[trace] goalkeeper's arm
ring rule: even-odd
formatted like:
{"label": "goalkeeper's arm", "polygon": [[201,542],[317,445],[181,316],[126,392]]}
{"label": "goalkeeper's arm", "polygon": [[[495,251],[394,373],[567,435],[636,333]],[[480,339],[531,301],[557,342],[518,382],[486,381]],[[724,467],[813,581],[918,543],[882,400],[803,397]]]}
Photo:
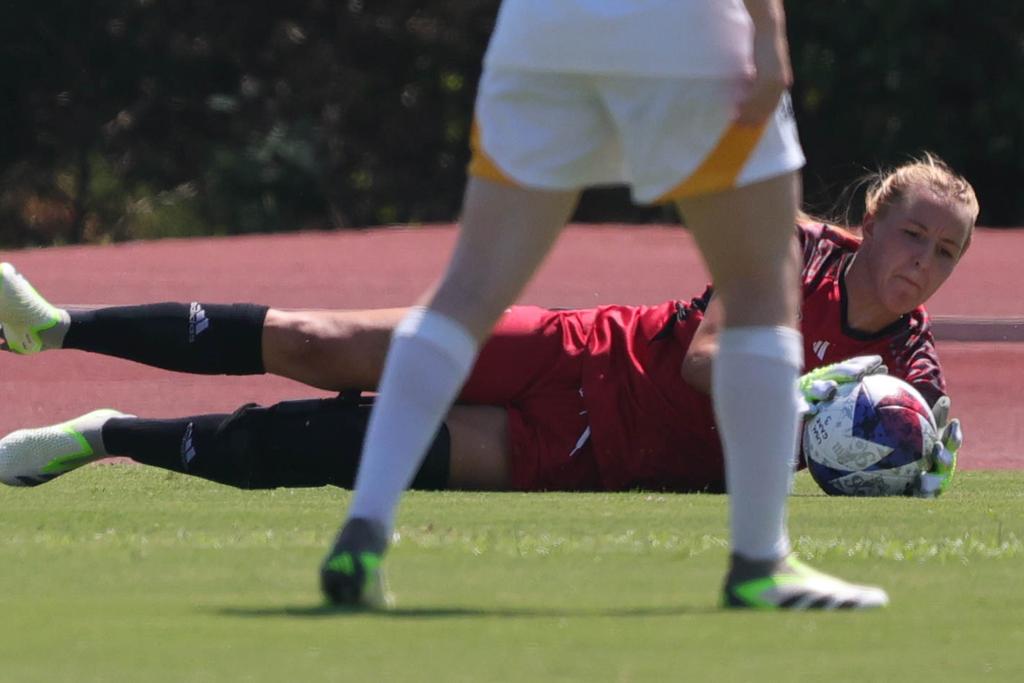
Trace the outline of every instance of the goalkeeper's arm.
{"label": "goalkeeper's arm", "polygon": [[712,296],[701,321],[688,348],[681,367],[681,373],[685,382],[702,393],[710,395],[712,382],[711,378],[713,361],[718,349],[718,334],[724,320],[724,310],[716,297]]}

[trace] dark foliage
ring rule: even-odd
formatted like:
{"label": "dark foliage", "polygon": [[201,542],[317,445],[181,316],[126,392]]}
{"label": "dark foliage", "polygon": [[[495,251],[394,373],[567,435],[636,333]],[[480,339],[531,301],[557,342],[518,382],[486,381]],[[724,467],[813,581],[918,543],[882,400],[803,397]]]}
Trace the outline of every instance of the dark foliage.
{"label": "dark foliage", "polygon": [[[8,0],[0,32],[0,240],[9,245],[191,234],[244,232],[453,220],[460,204],[475,85],[498,0],[386,0],[309,0],[256,4],[234,0]],[[920,0],[904,2],[791,0],[787,4],[797,83],[793,96],[809,164],[805,174],[809,202],[830,210],[841,189],[865,171],[900,162],[924,149],[934,150],[969,177],[980,191],[983,224],[1024,224],[1024,194],[1016,190],[1024,172],[1024,8],[1017,0]],[[585,220],[665,220],[665,210],[632,208],[621,191],[588,193],[576,217]]]}

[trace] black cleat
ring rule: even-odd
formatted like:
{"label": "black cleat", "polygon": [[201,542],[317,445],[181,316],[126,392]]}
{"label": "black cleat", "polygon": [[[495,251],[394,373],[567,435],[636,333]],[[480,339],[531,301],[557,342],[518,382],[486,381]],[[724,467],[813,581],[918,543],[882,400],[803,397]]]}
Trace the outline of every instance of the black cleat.
{"label": "black cleat", "polygon": [[387,532],[379,523],[360,518],[352,518],[345,523],[328,555],[321,566],[320,573],[321,589],[328,601],[336,606],[363,609],[385,609],[391,606],[393,601],[387,590],[380,566],[387,546]]}

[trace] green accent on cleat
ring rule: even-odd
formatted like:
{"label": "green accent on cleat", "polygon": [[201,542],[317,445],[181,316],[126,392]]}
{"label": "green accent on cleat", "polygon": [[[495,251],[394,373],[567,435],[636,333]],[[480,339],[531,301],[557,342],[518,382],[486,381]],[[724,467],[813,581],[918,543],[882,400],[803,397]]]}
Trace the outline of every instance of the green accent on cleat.
{"label": "green accent on cleat", "polygon": [[[358,575],[356,557],[351,552],[343,551],[327,560],[324,566],[326,570],[354,578]],[[365,590],[370,587],[377,578],[377,573],[382,562],[381,555],[370,552],[360,552],[358,556],[358,564],[361,565]]]}
{"label": "green accent on cleat", "polygon": [[820,572],[805,564],[791,555],[777,562],[754,562],[734,557],[733,566],[722,595],[722,607],[769,610],[804,610],[863,609],[883,607],[888,604],[888,598],[884,591],[875,587],[852,584]]}
{"label": "green accent on cleat", "polygon": [[796,573],[790,574],[777,574],[740,583],[731,587],[732,592],[750,607],[762,609],[774,609],[778,607],[776,604],[762,597],[769,591],[784,586],[802,583],[813,570],[795,558],[791,557],[788,562],[788,567]]}
{"label": "green accent on cleat", "polygon": [[99,409],[65,422],[43,427],[18,430],[0,438],[0,482],[12,486],[36,486],[106,456],[102,435],[103,428],[109,419],[131,417],[118,411],[109,409]]}
{"label": "green accent on cleat", "polygon": [[347,552],[343,552],[329,559],[325,565],[327,570],[351,576],[355,573],[355,564],[353,556]]}
{"label": "green accent on cleat", "polygon": [[380,566],[382,558],[379,554],[368,552],[362,552],[359,557],[364,568],[372,572],[376,572]]}
{"label": "green accent on cleat", "polygon": [[63,319],[62,311],[51,304],[9,263],[1,263],[0,268],[0,299],[3,303],[0,319],[7,348],[16,353],[23,355],[33,354],[48,348],[41,336],[42,332],[52,329],[61,323]]}
{"label": "green accent on cleat", "polygon": [[73,438],[80,445],[81,450],[77,452],[55,458],[42,468],[41,472],[45,474],[61,474],[67,472],[90,462],[94,457],[94,451],[86,439],[78,432],[68,426],[64,426],[63,431]]}
{"label": "green accent on cleat", "polygon": [[338,536],[332,549],[320,568],[321,589],[326,599],[333,605],[347,609],[386,609],[394,603],[387,590],[382,568],[383,555],[387,545],[387,530],[379,523],[364,519],[356,518],[347,521]]}

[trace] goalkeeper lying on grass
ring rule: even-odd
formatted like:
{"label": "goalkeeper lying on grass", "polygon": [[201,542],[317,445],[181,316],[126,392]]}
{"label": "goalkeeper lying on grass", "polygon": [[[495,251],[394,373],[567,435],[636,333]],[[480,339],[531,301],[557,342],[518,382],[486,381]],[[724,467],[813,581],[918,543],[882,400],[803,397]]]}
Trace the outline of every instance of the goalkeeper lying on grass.
{"label": "goalkeeper lying on grass", "polygon": [[[59,425],[16,431],[0,441],[0,480],[12,485],[37,485],[95,459],[113,455],[243,488],[289,486],[352,485],[369,411],[357,392],[377,387],[389,336],[405,309],[361,311],[283,311],[256,305],[160,304],[67,311],[48,304],[10,264],[0,265],[0,319],[8,348],[21,354],[66,347],[111,355],[177,371],[207,374],[278,374],[327,390],[350,392],[346,397],[243,407],[231,415],[203,415],[153,421],[102,409]],[[640,488],[673,491],[723,491],[723,460],[708,393],[720,314],[709,290],[689,302],[671,301],[655,306],[607,306],[583,310],[550,310],[527,306],[511,307],[497,326],[411,486],[425,489],[617,491]],[[948,277],[969,245],[978,206],[970,186],[931,157],[878,177],[868,191],[862,236],[808,220],[795,227],[800,253],[806,375],[800,386],[809,404],[827,398],[834,386],[882,369],[911,383],[933,405],[940,428],[948,423],[948,401],[924,303]],[[935,472],[921,479],[921,495],[933,495],[949,483],[960,441],[958,423],[948,424]]]}

